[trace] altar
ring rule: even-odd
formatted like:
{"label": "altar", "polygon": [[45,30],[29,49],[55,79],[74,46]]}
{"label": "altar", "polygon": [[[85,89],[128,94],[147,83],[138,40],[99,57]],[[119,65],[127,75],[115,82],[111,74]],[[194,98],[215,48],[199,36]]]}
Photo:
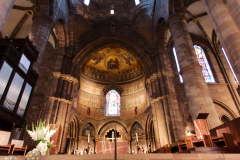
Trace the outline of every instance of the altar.
{"label": "altar", "polygon": [[[97,142],[97,154],[114,154],[115,152],[115,142]],[[128,154],[128,142],[117,142],[117,154]]]}

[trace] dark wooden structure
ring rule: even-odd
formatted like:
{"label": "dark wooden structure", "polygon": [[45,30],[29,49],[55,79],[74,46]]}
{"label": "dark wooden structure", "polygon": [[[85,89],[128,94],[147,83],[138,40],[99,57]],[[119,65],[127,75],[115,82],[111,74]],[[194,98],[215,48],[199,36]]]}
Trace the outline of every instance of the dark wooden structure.
{"label": "dark wooden structure", "polygon": [[14,152],[22,152],[24,156],[25,156],[27,149],[27,145],[26,145],[22,147],[17,147],[13,146],[13,148],[11,154],[14,154]]}
{"label": "dark wooden structure", "polygon": [[[10,39],[6,36],[5,39],[0,39],[0,72],[3,76],[0,77],[2,81],[6,81],[6,86],[0,86],[0,90],[4,90],[0,94],[0,121],[4,121],[0,124],[8,124],[5,126],[0,126],[0,130],[8,131],[11,132],[14,126],[20,128],[24,127],[25,119],[28,109],[28,105],[31,99],[32,94],[39,74],[35,72],[32,68],[33,62],[37,60],[38,52],[36,48],[29,39],[27,36],[25,39]],[[16,101],[11,101],[7,99],[8,93],[12,90],[11,85],[13,82],[15,75],[18,75],[21,79],[22,82],[19,88],[20,88],[19,94],[15,97]],[[27,100],[26,105],[24,103],[24,111],[22,108],[19,108],[26,86],[30,86],[31,89]],[[23,57],[28,60],[27,63],[31,62],[30,63],[27,68],[24,68],[24,62],[22,61]],[[10,73],[3,69],[4,65],[10,68]],[[8,106],[12,106],[12,110],[6,107],[5,103],[8,103]],[[4,75],[8,75],[7,78],[4,79]],[[21,114],[18,113],[20,109],[21,109]]]}

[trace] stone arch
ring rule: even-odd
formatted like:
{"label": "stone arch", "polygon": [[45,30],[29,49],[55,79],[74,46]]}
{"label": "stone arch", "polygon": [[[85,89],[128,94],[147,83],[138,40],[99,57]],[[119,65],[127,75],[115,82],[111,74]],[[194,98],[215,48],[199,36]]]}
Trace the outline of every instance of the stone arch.
{"label": "stone arch", "polygon": [[92,125],[94,129],[94,135],[95,133],[94,137],[96,137],[97,129],[96,131],[96,126],[93,121],[85,121],[87,122],[83,123],[81,127],[80,126],[79,135],[83,136],[82,135],[82,132],[84,127],[88,124]]}
{"label": "stone arch", "polygon": [[138,120],[135,120],[135,121],[131,123],[129,130],[129,135],[131,138],[131,135],[134,125],[138,123],[142,126],[144,133],[142,134],[146,135],[145,128],[144,124]]}
{"label": "stone arch", "polygon": [[100,130],[98,134],[98,137],[100,141],[103,141],[104,139],[105,134],[110,130],[113,129],[115,129],[115,122],[116,124],[116,128],[118,132],[122,135],[122,140],[125,141],[128,139],[127,133],[128,135],[128,133],[125,127],[120,123],[116,123],[116,121],[110,121],[112,122],[105,123]]}
{"label": "stone arch", "polygon": [[122,87],[119,85],[115,83],[110,83],[108,86],[104,87],[105,88],[101,91],[104,93],[105,97],[107,93],[111,90],[116,90],[120,95],[120,97],[123,91]]}
{"label": "stone arch", "polygon": [[73,34],[74,34],[73,31],[73,19],[72,15],[73,17],[71,9],[72,1],[71,0],[67,0],[68,7],[69,19],[69,29],[70,27],[69,32],[69,44],[71,48],[70,49],[70,53],[72,53],[73,49],[73,45],[74,41],[73,43],[74,39]]}
{"label": "stone arch", "polygon": [[153,119],[152,115],[149,114],[146,121],[145,133],[146,137],[146,144],[147,146],[151,145],[151,148],[154,149],[155,145],[155,135],[153,123]]}
{"label": "stone arch", "polygon": [[133,13],[128,20],[129,21],[129,25],[131,25],[135,23],[139,17],[143,14],[148,13],[148,8],[149,4],[144,4],[146,5],[141,5],[138,7],[137,8]]}
{"label": "stone arch", "polygon": [[235,115],[235,113],[232,109],[222,102],[215,99],[213,99],[213,103],[218,105],[224,109],[232,118],[233,119],[238,117],[236,113]]}
{"label": "stone arch", "polygon": [[46,13],[44,14],[50,15],[51,12],[52,14],[51,10],[53,10],[53,0],[48,1],[50,0],[39,0],[38,2],[37,0],[37,4],[36,2],[38,9],[37,7],[37,12]]}
{"label": "stone arch", "polygon": [[56,49],[62,52],[65,52],[67,46],[68,48],[69,46],[69,38],[67,26],[65,22],[61,19],[59,19],[57,23],[56,22],[54,29],[55,27],[55,32],[57,40],[57,42]]}
{"label": "stone arch", "polygon": [[185,0],[169,0],[168,4],[169,10],[169,14],[170,16],[176,12],[184,12],[185,6]]}
{"label": "stone arch", "polygon": [[108,120],[102,123],[103,125],[98,127],[97,132],[98,136],[101,132],[101,131],[104,127],[105,126],[109,124],[109,123],[116,122],[116,123],[121,125],[124,129],[126,132],[127,134],[128,132],[127,126],[124,121],[116,119],[112,120]]}
{"label": "stone arch", "polygon": [[230,116],[224,113],[221,115],[220,115],[219,119],[221,120],[219,121],[223,123],[224,124],[228,122],[225,122],[222,120],[225,119],[229,122],[230,121],[233,119],[228,117],[230,117]]}
{"label": "stone arch", "polygon": [[167,34],[168,28],[166,24],[166,22],[164,18],[160,18],[157,23],[154,35],[154,46],[156,50],[158,50],[162,48],[166,48],[167,44]]}

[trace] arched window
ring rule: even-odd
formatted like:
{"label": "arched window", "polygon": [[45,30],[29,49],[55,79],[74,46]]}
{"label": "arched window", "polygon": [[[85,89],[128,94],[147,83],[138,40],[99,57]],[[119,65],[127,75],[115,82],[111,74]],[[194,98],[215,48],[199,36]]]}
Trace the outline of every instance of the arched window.
{"label": "arched window", "polygon": [[106,112],[106,116],[120,116],[120,105],[121,107],[120,98],[120,94],[115,90],[110,90],[106,95],[106,104],[105,108]]}
{"label": "arched window", "polygon": [[224,49],[223,47],[222,50],[229,65],[233,74],[235,79],[237,82],[238,84],[239,82],[234,71],[230,62],[228,58]]}
{"label": "arched window", "polygon": [[227,116],[223,115],[221,118],[221,120],[222,124],[223,124],[227,123],[231,121]]}
{"label": "arched window", "polygon": [[91,0],[84,0],[84,3],[85,5],[89,5],[90,1]]}
{"label": "arched window", "polygon": [[[174,46],[173,51],[174,55],[177,67],[178,71],[179,72],[180,72],[180,69],[178,59],[176,53],[175,47]],[[183,81],[182,76],[179,74],[180,81],[182,84]]]}
{"label": "arched window", "polygon": [[202,67],[203,70],[202,71],[204,77],[206,82],[209,83],[215,83],[215,81],[211,70],[208,62],[204,52],[202,48],[200,46],[194,45],[195,52],[197,56],[199,63]]}
{"label": "arched window", "polygon": [[136,7],[140,2],[140,0],[135,0]]}

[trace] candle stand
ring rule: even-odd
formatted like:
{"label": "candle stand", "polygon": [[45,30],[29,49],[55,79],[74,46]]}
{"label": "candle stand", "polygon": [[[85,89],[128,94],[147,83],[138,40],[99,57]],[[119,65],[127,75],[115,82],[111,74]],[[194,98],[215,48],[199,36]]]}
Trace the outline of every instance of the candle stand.
{"label": "candle stand", "polygon": [[136,141],[136,154],[138,154],[138,141]]}
{"label": "candle stand", "polygon": [[90,154],[90,143],[88,143],[88,154]]}

